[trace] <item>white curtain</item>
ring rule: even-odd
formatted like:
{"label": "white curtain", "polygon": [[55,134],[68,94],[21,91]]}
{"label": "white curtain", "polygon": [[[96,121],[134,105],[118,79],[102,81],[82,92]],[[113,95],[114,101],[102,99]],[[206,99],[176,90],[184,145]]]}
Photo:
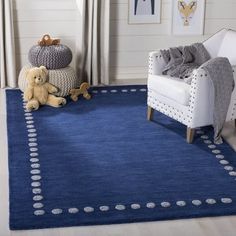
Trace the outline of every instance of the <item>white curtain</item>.
{"label": "white curtain", "polygon": [[13,17],[12,0],[1,0],[0,3],[0,87],[3,88],[7,86],[10,87],[14,88],[17,86],[16,77],[16,73],[15,52],[14,31],[13,22]]}
{"label": "white curtain", "polygon": [[88,82],[93,85],[104,84],[109,84],[109,31],[110,23],[109,25],[110,17],[110,0],[84,0],[82,5],[80,2],[81,19],[82,21],[81,39],[82,41],[81,51],[80,76],[82,76],[82,80]]}

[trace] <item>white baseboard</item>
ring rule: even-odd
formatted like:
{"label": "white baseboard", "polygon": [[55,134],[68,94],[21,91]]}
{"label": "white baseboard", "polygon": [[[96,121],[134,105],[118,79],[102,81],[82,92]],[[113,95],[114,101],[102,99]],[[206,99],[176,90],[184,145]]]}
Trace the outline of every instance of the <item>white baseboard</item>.
{"label": "white baseboard", "polygon": [[141,85],[145,84],[146,86],[147,82],[147,79],[120,79],[118,80],[112,80],[110,83],[110,85]]}

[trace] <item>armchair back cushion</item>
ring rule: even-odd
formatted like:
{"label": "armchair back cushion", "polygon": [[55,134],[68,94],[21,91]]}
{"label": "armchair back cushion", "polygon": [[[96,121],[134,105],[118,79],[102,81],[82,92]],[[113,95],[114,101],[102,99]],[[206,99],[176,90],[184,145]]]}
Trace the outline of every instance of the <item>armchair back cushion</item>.
{"label": "armchair back cushion", "polygon": [[225,35],[220,46],[219,52],[218,52],[217,56],[220,57],[227,57],[229,60],[232,66],[235,66],[236,64],[236,31],[230,30],[225,34]]}
{"label": "armchair back cushion", "polygon": [[223,29],[208,39],[203,43],[205,47],[209,53],[211,57],[211,58],[222,57],[227,57],[229,60],[232,66],[236,66],[236,31],[225,29]]}
{"label": "armchair back cushion", "polygon": [[220,31],[219,32],[212,36],[203,43],[205,47],[209,53],[212,59],[213,58],[214,58],[218,56],[219,50],[223,40],[225,36],[228,31],[227,29],[224,29]]}

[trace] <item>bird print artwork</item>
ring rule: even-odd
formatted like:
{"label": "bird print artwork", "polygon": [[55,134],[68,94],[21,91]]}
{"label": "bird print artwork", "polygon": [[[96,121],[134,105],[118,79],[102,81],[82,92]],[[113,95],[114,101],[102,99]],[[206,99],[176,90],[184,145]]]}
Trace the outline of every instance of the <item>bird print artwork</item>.
{"label": "bird print artwork", "polygon": [[189,2],[190,3],[187,3],[183,0],[179,0],[178,3],[178,9],[183,20],[184,27],[185,26],[189,26],[190,24],[190,22],[197,8],[197,0]]}

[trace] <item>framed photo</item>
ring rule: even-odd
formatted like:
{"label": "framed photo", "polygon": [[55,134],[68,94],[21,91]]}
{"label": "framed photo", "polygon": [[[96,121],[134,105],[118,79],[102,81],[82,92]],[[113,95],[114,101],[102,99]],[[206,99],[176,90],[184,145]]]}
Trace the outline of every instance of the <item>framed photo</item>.
{"label": "framed photo", "polygon": [[137,24],[156,23],[160,23],[161,17],[161,0],[129,0],[129,24]]}
{"label": "framed photo", "polygon": [[172,34],[177,35],[202,35],[204,30],[204,26],[205,4],[205,0],[172,0]]}

